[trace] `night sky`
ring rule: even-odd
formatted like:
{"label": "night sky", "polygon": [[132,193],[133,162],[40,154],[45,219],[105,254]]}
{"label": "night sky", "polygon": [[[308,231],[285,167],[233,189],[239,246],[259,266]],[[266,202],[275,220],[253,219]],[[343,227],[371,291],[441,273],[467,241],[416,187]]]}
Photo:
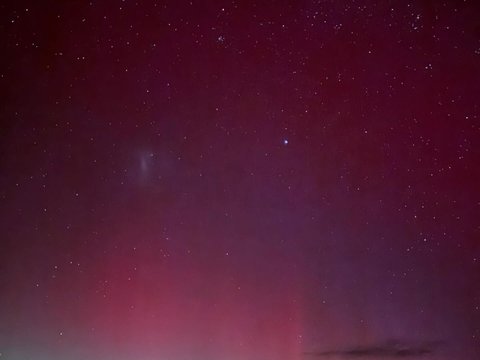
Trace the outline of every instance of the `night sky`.
{"label": "night sky", "polygon": [[0,3],[0,359],[16,360],[277,360],[386,359],[479,360],[480,352],[480,3],[473,0],[373,1],[130,1],[8,1]]}

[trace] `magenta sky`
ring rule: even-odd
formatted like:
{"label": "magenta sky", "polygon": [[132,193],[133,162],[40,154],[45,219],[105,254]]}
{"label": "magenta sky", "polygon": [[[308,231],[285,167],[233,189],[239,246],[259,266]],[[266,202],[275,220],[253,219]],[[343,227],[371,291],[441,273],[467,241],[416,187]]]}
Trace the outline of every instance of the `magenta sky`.
{"label": "magenta sky", "polygon": [[0,360],[299,360],[420,358],[433,360],[480,359],[480,6],[474,1],[147,1],[2,1],[0,14]]}

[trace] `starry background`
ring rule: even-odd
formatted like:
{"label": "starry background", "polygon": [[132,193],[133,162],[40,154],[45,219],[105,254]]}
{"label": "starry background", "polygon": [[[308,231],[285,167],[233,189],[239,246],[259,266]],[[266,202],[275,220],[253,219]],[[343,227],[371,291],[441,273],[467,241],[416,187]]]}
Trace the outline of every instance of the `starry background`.
{"label": "starry background", "polygon": [[71,1],[2,1],[0,9],[0,358],[13,359],[305,360],[335,358],[413,357],[474,360],[480,358],[480,117],[480,5],[474,1],[141,1]]}

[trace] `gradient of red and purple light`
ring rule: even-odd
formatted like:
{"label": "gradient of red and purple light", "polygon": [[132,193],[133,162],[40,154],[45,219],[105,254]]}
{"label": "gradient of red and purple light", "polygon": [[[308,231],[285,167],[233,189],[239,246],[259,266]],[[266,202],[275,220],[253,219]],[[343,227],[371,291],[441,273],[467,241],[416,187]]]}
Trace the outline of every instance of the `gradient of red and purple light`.
{"label": "gradient of red and purple light", "polygon": [[480,6],[474,1],[105,1],[5,1],[0,4],[0,92],[0,359],[311,360],[337,358],[410,358],[475,360],[480,358],[480,146]]}

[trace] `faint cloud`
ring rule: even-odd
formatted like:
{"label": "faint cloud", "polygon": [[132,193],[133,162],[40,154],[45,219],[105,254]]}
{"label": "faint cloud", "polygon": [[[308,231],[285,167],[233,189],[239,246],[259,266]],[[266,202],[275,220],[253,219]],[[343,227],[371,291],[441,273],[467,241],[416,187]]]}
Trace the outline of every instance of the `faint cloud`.
{"label": "faint cloud", "polygon": [[396,358],[419,357],[433,354],[441,344],[441,341],[418,342],[404,342],[396,340],[391,340],[386,342],[382,343],[349,347],[324,351],[305,352],[303,355],[321,357],[340,356],[346,358],[379,357],[380,358]]}

